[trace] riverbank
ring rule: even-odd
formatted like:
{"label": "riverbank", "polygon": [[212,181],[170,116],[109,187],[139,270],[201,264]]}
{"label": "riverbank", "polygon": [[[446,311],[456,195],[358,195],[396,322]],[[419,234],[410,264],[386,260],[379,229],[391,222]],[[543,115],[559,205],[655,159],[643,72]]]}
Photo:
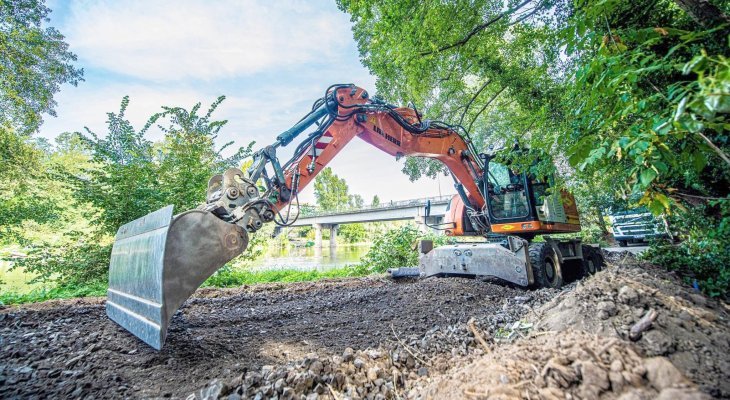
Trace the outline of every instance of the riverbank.
{"label": "riverbank", "polygon": [[[204,283],[203,287],[218,288],[230,288],[242,286],[269,283],[287,283],[317,281],[324,279],[351,277],[361,277],[367,275],[367,272],[352,266],[335,268],[322,271],[316,270],[281,269],[273,270],[253,271],[245,269],[223,268]],[[107,286],[105,282],[78,286],[63,286],[34,289],[29,292],[1,291],[0,296],[0,305],[13,305],[40,302],[50,300],[56,300],[89,297],[99,297],[106,296]]]}

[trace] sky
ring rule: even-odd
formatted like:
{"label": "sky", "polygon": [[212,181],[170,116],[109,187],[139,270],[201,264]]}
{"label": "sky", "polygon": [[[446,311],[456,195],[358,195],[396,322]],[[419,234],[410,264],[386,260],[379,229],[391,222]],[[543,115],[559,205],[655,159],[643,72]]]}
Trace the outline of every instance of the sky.
{"label": "sky", "polygon": [[[86,127],[100,135],[106,134],[106,112],[117,112],[123,95],[131,96],[126,117],[139,129],[162,105],[189,108],[200,101],[204,111],[221,94],[227,98],[212,116],[229,121],[219,134],[218,146],[233,140],[238,147],[256,140],[256,149],[272,143],[277,135],[291,126],[310,110],[312,102],[323,95],[326,88],[333,83],[353,83],[375,93],[375,79],[360,62],[348,15],[338,10],[334,0],[287,1],[235,0],[198,1],[140,1],[50,0],[47,4],[52,10],[50,24],[64,34],[72,52],[78,56],[77,66],[83,68],[85,80],[76,87],[64,85],[55,97],[57,117],[46,116],[39,135],[51,139],[65,131],[82,131]],[[352,194],[360,194],[368,204],[375,194],[382,200],[400,200],[455,193],[448,177],[435,180],[425,178],[413,183],[401,171],[402,163],[356,138],[329,164],[335,173],[346,180]],[[304,189],[300,196],[302,202],[314,203],[313,186]],[[161,131],[151,130],[148,139],[161,140]],[[281,155],[282,164],[291,149]]]}

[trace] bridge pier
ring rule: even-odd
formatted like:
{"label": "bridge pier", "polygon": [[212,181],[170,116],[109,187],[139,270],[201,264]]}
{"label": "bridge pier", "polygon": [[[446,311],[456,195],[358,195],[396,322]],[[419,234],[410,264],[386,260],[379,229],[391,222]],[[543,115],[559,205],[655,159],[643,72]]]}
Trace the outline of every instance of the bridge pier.
{"label": "bridge pier", "polygon": [[337,245],[337,241],[336,241],[338,229],[339,225],[335,224],[331,225],[330,226],[330,248],[335,248]]}
{"label": "bridge pier", "polygon": [[314,243],[315,248],[321,248],[322,246],[322,225],[320,224],[312,224],[312,226],[315,232],[315,236]]}

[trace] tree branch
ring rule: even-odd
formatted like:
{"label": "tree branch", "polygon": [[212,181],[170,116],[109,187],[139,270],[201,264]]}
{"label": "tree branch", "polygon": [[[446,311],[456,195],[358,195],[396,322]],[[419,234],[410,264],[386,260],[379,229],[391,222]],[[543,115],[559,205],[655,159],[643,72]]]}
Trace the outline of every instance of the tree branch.
{"label": "tree branch", "polygon": [[529,18],[535,14],[543,8],[544,3],[535,7],[535,8],[528,12],[522,15],[513,22],[510,23],[510,26],[515,25]]}
{"label": "tree branch", "polygon": [[696,132],[705,142],[708,146],[716,152],[720,158],[724,161],[730,166],[730,159],[726,153],[716,145],[706,136],[702,133],[700,132]]}
{"label": "tree branch", "polygon": [[475,116],[472,120],[467,129],[467,132],[470,132],[473,125],[478,118],[493,101],[508,87],[504,86],[489,99],[483,106]]}
{"label": "tree branch", "polygon": [[466,114],[470,106],[481,93],[491,82],[492,81],[488,79],[478,90],[472,97],[468,103],[466,105],[463,111],[459,120],[459,125],[461,125]]}
{"label": "tree branch", "polygon": [[684,11],[695,21],[706,28],[710,28],[724,24],[730,23],[730,18],[720,9],[707,0],[674,0],[678,7]]}
{"label": "tree branch", "polygon": [[440,52],[459,46],[466,44],[470,40],[477,34],[503,18],[517,11],[532,1],[533,0],[526,0],[512,8],[495,16],[489,20],[475,27],[462,39],[449,45],[444,46],[435,51],[432,50],[421,53],[422,56]]}

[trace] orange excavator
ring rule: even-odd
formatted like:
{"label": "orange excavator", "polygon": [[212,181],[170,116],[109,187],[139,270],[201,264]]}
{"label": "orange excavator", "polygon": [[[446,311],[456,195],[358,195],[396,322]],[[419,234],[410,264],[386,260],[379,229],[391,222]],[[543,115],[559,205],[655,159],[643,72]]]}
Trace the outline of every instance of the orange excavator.
{"label": "orange excavator", "polygon": [[[393,275],[493,277],[522,287],[561,287],[564,281],[592,273],[601,268],[602,260],[599,250],[576,239],[553,239],[546,235],[541,243],[531,241],[537,235],[577,232],[581,228],[574,197],[566,191],[552,190],[551,179],[540,180],[527,173],[521,173],[493,160],[493,156],[478,152],[464,128],[437,121],[424,120],[414,108],[392,106],[351,83],[330,86],[308,113],[291,128],[277,136],[275,142],[255,152],[252,166],[245,172],[233,167],[211,178],[208,185],[206,203],[197,209],[174,215],[171,205],[122,226],[116,236],[110,263],[107,315],[157,350],[163,346],[171,318],[184,301],[212,274],[247,248],[249,236],[271,221],[281,226],[291,225],[298,217],[298,195],[355,136],[397,158],[406,156],[431,158],[442,162],[453,176],[457,193],[447,207],[443,222],[437,227],[450,236],[483,236],[487,241],[454,244],[435,247],[431,241],[420,241],[419,268],[393,270]],[[276,154],[278,149],[288,145],[300,137],[292,157],[282,165]],[[423,213],[427,218],[431,207],[427,205]]]}

